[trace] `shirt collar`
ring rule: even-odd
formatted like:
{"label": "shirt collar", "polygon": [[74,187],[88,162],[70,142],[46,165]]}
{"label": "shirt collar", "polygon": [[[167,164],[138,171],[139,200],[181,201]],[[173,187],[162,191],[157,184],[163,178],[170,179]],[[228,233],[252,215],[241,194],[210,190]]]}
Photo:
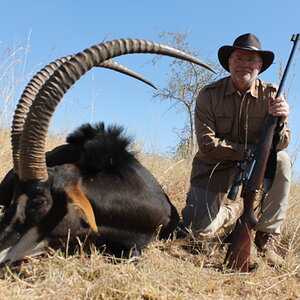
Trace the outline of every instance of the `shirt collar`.
{"label": "shirt collar", "polygon": [[[255,98],[258,98],[258,94],[259,80],[257,77],[249,89],[246,93],[246,94],[249,93]],[[228,81],[225,93],[225,95],[229,95],[234,93],[236,90],[231,79],[231,77],[228,77]]]}

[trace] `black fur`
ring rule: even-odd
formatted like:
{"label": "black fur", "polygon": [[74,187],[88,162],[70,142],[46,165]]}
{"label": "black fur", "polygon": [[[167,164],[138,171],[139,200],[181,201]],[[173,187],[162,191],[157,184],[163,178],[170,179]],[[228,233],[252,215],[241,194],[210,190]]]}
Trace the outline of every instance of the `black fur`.
{"label": "black fur", "polygon": [[[67,137],[67,144],[56,148],[47,154],[47,164],[55,167],[48,169],[49,179],[43,183],[22,183],[22,188],[16,188],[16,176],[12,173],[6,176],[0,186],[0,194],[2,203],[9,203],[7,196],[19,190],[16,194],[14,202],[18,201],[18,195],[26,194],[28,198],[25,209],[17,209],[25,212],[25,218],[21,225],[22,230],[16,229],[18,225],[14,224],[15,236],[34,226],[38,227],[39,240],[46,239],[51,245],[59,239],[67,237],[69,230],[71,233],[71,240],[77,236],[85,236],[90,230],[88,224],[79,217],[73,206],[69,206],[65,192],[67,187],[79,185],[91,203],[99,232],[90,235],[94,243],[98,246],[105,244],[109,251],[118,256],[123,255],[129,255],[134,248],[134,253],[140,253],[142,248],[149,243],[156,234],[159,226],[162,226],[158,237],[167,238],[175,229],[180,219],[176,209],[172,204],[155,178],[135,157],[128,149],[132,140],[124,136],[123,128],[119,126],[111,126],[106,129],[102,122],[93,126],[89,124],[84,124]],[[16,205],[8,205],[6,214],[11,214]],[[6,226],[2,221],[1,228]],[[39,190],[35,191],[38,186]]]}
{"label": "black fur", "polygon": [[94,175],[100,172],[106,172],[110,174],[118,175],[124,178],[131,172],[131,164],[136,161],[134,155],[127,150],[131,142],[131,140],[123,135],[123,128],[119,126],[111,126],[105,129],[104,123],[99,123],[94,126],[87,124],[83,125],[67,137],[67,143],[75,145],[81,144],[82,150],[79,167],[83,175]]}

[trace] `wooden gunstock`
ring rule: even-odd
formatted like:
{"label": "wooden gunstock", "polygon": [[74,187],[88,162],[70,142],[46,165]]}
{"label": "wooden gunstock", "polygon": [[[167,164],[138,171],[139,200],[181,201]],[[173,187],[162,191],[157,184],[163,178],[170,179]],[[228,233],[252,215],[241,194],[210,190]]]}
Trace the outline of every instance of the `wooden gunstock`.
{"label": "wooden gunstock", "polygon": [[250,257],[252,241],[252,231],[258,221],[256,216],[254,213],[254,204],[256,193],[249,190],[245,192],[250,194],[246,197],[244,199],[244,211],[240,218],[238,219],[234,230],[232,234],[231,241],[225,259],[225,263],[227,268],[238,270],[242,272],[248,272],[250,264]]}
{"label": "wooden gunstock", "polygon": [[244,209],[243,213],[239,219],[231,235],[231,243],[227,251],[225,259],[225,265],[229,268],[245,272],[249,272],[250,261],[250,257],[252,242],[252,230],[258,222],[257,218],[254,212],[254,203],[256,195],[261,188],[263,181],[267,163],[272,145],[273,137],[278,118],[270,115],[268,115],[264,124],[263,129],[257,149],[255,157],[252,163],[252,171],[244,189],[243,197]]}

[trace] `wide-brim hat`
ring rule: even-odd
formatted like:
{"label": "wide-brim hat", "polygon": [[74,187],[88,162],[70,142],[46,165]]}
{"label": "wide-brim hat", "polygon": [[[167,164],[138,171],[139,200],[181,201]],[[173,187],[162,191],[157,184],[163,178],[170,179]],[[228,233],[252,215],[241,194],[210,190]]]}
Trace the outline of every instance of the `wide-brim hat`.
{"label": "wide-brim hat", "polygon": [[262,61],[263,64],[261,69],[260,72],[261,73],[267,69],[272,63],[274,59],[274,53],[270,51],[261,50],[263,49],[259,40],[254,34],[248,33],[238,37],[234,42],[232,46],[226,45],[221,47],[218,52],[218,56],[220,63],[223,67],[225,70],[229,72],[229,65],[228,60],[233,51],[237,50],[238,49],[251,51],[259,53],[261,57]]}

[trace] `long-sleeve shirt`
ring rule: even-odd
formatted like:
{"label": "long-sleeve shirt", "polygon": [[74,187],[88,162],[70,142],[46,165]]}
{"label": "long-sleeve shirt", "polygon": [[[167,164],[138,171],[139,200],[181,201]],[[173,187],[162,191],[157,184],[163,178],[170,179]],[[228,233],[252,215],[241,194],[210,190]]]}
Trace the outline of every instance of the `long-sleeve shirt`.
{"label": "long-sleeve shirt", "polygon": [[[246,93],[242,95],[235,89],[230,77],[226,77],[203,88],[200,92],[197,99],[195,111],[195,127],[198,145],[198,151],[194,158],[191,176],[191,184],[203,188],[214,191],[227,192],[229,185],[237,170],[236,163],[243,159],[243,154],[246,149],[255,149],[258,143],[264,121],[268,113],[268,99],[275,96],[278,88],[275,84],[267,83],[258,78],[254,81],[252,85]],[[277,147],[278,151],[286,148],[290,139],[290,132],[286,120],[279,133],[280,137]]]}

